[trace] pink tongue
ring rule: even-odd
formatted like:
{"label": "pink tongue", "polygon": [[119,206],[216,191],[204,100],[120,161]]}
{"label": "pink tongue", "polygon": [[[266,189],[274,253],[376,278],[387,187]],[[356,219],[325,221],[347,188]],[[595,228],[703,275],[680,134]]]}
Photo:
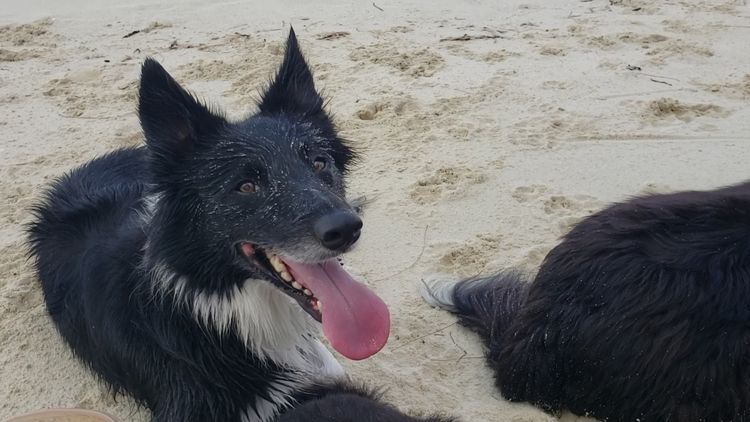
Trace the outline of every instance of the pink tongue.
{"label": "pink tongue", "polygon": [[348,359],[359,360],[367,358],[381,350],[387,341],[390,328],[390,318],[388,308],[378,296],[362,284],[354,280],[335,259],[316,264],[305,264],[284,260],[294,278],[313,292],[323,305],[322,317],[323,331],[333,347]]}

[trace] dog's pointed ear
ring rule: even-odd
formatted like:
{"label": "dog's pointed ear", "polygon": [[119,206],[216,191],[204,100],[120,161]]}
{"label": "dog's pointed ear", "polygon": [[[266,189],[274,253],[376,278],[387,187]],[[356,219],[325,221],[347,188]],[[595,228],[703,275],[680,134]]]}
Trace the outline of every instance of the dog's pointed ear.
{"label": "dog's pointed ear", "polygon": [[308,66],[301,51],[293,27],[289,33],[283,62],[274,79],[263,95],[259,107],[261,113],[271,115],[287,112],[311,115],[320,114],[323,110],[323,100],[315,88],[312,72]]}
{"label": "dog's pointed ear", "polygon": [[224,118],[212,112],[178,84],[158,62],[148,57],[142,66],[139,93],[139,103],[138,110],[140,122],[149,148],[159,155],[170,156],[180,156],[186,154],[195,147],[202,137],[214,132],[225,123]]}

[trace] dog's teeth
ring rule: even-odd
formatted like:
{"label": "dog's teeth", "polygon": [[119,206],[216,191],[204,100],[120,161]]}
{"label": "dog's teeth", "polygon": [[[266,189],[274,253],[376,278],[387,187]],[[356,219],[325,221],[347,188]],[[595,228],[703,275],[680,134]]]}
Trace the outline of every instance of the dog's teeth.
{"label": "dog's teeth", "polygon": [[281,271],[280,274],[281,278],[285,281],[289,282],[293,281],[293,278],[289,272],[285,271]]}
{"label": "dog's teeth", "polygon": [[293,287],[298,290],[302,290],[303,288],[303,286],[297,282],[295,281],[293,281],[292,284]]}
{"label": "dog's teeth", "polygon": [[322,302],[318,300],[316,303],[317,305],[318,311],[322,313],[323,309]]}
{"label": "dog's teeth", "polygon": [[308,296],[312,296],[312,292],[308,289],[304,289],[304,294]]}
{"label": "dog's teeth", "polygon": [[269,261],[274,269],[275,270],[279,273],[281,273],[287,271],[287,269],[285,265],[281,259],[276,255],[275,255],[271,257],[270,256]]}

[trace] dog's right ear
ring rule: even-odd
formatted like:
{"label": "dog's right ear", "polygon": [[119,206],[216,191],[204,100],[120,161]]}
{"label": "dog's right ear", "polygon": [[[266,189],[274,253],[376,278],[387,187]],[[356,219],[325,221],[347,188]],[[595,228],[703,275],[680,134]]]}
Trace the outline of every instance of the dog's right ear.
{"label": "dog's right ear", "polygon": [[141,124],[149,149],[158,156],[172,159],[181,157],[193,150],[202,139],[214,132],[225,123],[224,118],[214,113],[196,99],[178,84],[158,62],[148,57],[142,67],[139,94],[139,104],[138,111]]}

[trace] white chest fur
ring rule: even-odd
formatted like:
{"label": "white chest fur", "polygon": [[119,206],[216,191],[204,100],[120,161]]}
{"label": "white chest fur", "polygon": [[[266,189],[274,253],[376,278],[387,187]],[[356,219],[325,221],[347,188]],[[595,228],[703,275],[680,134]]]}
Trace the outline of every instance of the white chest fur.
{"label": "white chest fur", "polygon": [[187,288],[187,279],[170,270],[164,263],[152,266],[151,275],[157,295],[170,295],[178,302],[190,309],[197,322],[222,334],[232,331],[243,340],[247,348],[262,360],[268,360],[287,370],[288,381],[274,383],[270,396],[272,401],[260,399],[256,402],[256,407],[245,412],[244,420],[248,422],[266,421],[276,415],[279,408],[288,404],[290,394],[316,380],[335,380],[345,377],[344,369],[318,338],[319,325],[290,298],[266,281],[249,279],[225,294],[209,293]]}

